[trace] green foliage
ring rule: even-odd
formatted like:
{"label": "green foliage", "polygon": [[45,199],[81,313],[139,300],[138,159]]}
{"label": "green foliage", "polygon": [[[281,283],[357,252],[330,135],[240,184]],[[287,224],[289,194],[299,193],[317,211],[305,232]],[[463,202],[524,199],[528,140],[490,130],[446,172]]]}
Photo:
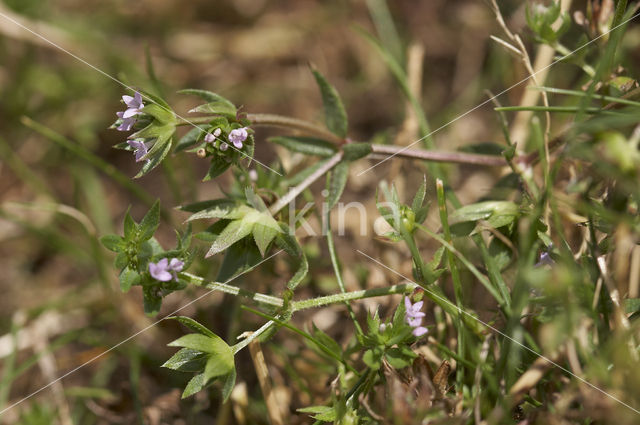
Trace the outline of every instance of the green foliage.
{"label": "green foliage", "polygon": [[346,110],[345,109],[337,91],[325,78],[320,72],[312,68],[312,72],[320,89],[321,94],[324,107],[325,121],[327,127],[332,133],[344,139],[347,135],[348,126]]}
{"label": "green foliage", "polygon": [[201,324],[187,317],[172,317],[198,333],[185,335],[167,345],[174,347],[184,347],[161,366],[167,368],[184,372],[196,373],[183,392],[183,399],[198,392],[217,379],[223,381],[223,399],[227,399],[234,384],[236,375],[234,361],[234,354],[231,348],[223,340]]}

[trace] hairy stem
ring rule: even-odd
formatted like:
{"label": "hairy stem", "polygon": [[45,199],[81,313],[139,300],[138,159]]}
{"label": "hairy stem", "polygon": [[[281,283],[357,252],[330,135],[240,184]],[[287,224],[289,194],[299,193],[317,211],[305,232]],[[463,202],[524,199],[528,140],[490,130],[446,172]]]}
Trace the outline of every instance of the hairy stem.
{"label": "hairy stem", "polygon": [[297,311],[305,309],[318,307],[331,304],[340,303],[361,299],[397,294],[402,294],[413,290],[417,285],[413,283],[408,283],[379,288],[341,293],[300,301],[296,301],[291,304],[292,311]]}
{"label": "hairy stem", "polygon": [[380,145],[372,144],[372,153],[377,154],[383,154],[405,158],[417,159],[435,162],[446,162],[468,164],[491,166],[506,166],[507,162],[501,157],[497,156],[459,152],[436,151],[430,150],[408,149],[399,146],[385,145]]}
{"label": "hairy stem", "polygon": [[255,126],[268,126],[290,128],[302,131],[306,133],[318,136],[337,144],[342,144],[344,140],[322,127],[304,120],[272,114],[247,114],[246,116]]}
{"label": "hairy stem", "polygon": [[269,212],[273,215],[277,214],[282,209],[295,199],[300,193],[325,174],[341,161],[343,155],[342,152],[337,152],[321,167],[302,181],[302,182],[293,188],[284,196],[277,201],[269,208]]}

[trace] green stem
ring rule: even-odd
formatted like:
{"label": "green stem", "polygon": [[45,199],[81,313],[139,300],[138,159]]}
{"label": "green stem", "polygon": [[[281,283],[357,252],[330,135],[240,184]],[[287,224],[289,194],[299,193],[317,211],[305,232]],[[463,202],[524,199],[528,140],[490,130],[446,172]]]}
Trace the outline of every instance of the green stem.
{"label": "green stem", "polygon": [[[541,112],[564,113],[577,113],[580,111],[580,107],[568,106],[506,106],[504,107],[497,107],[493,109],[496,111],[526,111]],[[584,109],[584,113],[594,114],[607,112],[600,108],[589,107]]]}
{"label": "green stem", "polygon": [[320,167],[307,177],[299,184],[293,188],[284,196],[277,201],[269,208],[269,212],[273,215],[277,214],[281,209],[285,207],[294,200],[297,196],[314,182],[328,172],[342,160],[343,152],[338,152],[331,157]]}
{"label": "green stem", "polygon": [[[466,344],[465,332],[462,323],[461,311],[464,309],[463,298],[463,290],[458,267],[453,251],[447,250],[447,261],[451,275],[456,303],[459,311],[457,318],[458,330],[458,341],[457,350],[459,358],[464,358]],[[442,180],[437,179],[436,182],[439,211],[445,240],[450,244],[453,244],[450,230],[448,222],[448,214],[447,210],[443,184]],[[464,381],[464,368],[461,367],[456,370],[456,379],[459,389],[461,389]]]}
{"label": "green stem", "polygon": [[252,313],[269,320],[280,326],[284,327],[312,342],[322,351],[327,355],[345,366],[350,371],[359,376],[359,372],[347,363],[345,359],[337,355],[330,349],[308,333],[301,330],[285,322],[254,309],[244,306],[241,307],[241,308]]}
{"label": "green stem", "polygon": [[422,225],[416,224],[416,226],[428,235],[439,242],[455,255],[483,285],[487,290],[501,306],[504,304],[504,300],[500,293],[497,291],[486,277],[468,260],[454,247],[441,237],[424,226]]}
{"label": "green stem", "polygon": [[[598,94],[594,94],[591,98],[604,101],[614,104],[621,104],[633,106],[640,107],[640,102],[630,100],[626,98],[602,95]],[[586,92],[582,91],[563,89],[550,87],[531,87],[531,89],[556,94],[568,95],[572,96],[585,97],[588,95]]]}
{"label": "green stem", "polygon": [[180,273],[180,277],[188,278],[189,282],[195,285],[203,287],[212,290],[230,294],[247,298],[259,303],[270,305],[276,307],[281,307],[285,304],[282,299],[277,297],[254,292],[223,283],[217,282],[207,282],[201,277],[188,273]]}
{"label": "green stem", "polygon": [[291,308],[293,312],[305,309],[318,307],[331,304],[340,303],[361,299],[397,294],[403,294],[413,290],[417,285],[411,283],[407,284],[402,284],[385,287],[362,290],[330,295],[316,298],[291,302]]}
{"label": "green stem", "polygon": [[[333,268],[342,295],[346,293],[345,285],[341,274],[340,265],[337,257],[335,245],[331,228],[331,224],[330,209],[326,207],[326,211],[324,219],[327,227],[326,232],[326,236],[328,248]],[[350,304],[345,299],[345,303],[350,316],[359,335],[363,335],[363,332],[357,320],[354,312]],[[328,177],[328,182],[330,177]]]}

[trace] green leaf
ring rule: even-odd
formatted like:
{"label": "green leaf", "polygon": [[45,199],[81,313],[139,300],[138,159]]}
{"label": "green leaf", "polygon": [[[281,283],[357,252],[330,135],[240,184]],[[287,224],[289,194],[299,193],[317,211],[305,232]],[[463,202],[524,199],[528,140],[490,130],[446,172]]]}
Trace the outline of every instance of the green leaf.
{"label": "green leaf", "polygon": [[252,232],[255,224],[270,225],[269,219],[274,220],[266,213],[261,213],[255,210],[251,210],[240,219],[232,221],[220,234],[214,242],[206,255],[208,257],[220,252],[237,242]]}
{"label": "green leaf", "polygon": [[262,260],[261,254],[252,238],[247,237],[228,248],[226,252],[221,266],[215,281],[224,282],[228,282],[234,277],[252,268]]}
{"label": "green leaf", "polygon": [[122,251],[125,247],[124,240],[121,236],[112,234],[106,235],[101,237],[100,240],[104,247],[109,250],[118,253]]}
{"label": "green leaf", "polygon": [[372,148],[370,143],[360,142],[362,143],[348,143],[343,146],[343,153],[344,151],[343,160],[346,161],[354,161],[367,156],[372,153]]}
{"label": "green leaf", "polygon": [[162,302],[162,297],[156,292],[155,287],[148,287],[143,289],[143,299],[144,311],[146,315],[150,316],[154,316],[158,314],[160,310]]}
{"label": "green leaf", "polygon": [[204,90],[192,89],[187,89],[177,92],[181,94],[196,95],[208,102],[193,109],[188,112],[195,112],[225,115],[235,119],[237,112],[237,110],[234,104],[222,96],[212,92]]}
{"label": "green leaf", "polygon": [[426,175],[424,175],[423,180],[419,188],[414,197],[412,204],[412,210],[416,216],[420,213],[423,205],[426,193],[426,186],[427,184],[426,179]]}
{"label": "green leaf", "polygon": [[230,373],[223,377],[223,384],[222,393],[223,403],[225,403],[229,398],[235,385],[236,379],[236,371],[234,367]]}
{"label": "green leaf", "polygon": [[191,318],[184,316],[172,316],[167,319],[176,320],[193,331],[197,332],[199,334],[213,338],[217,337],[213,332],[206,327],[195,320]]}
{"label": "green leaf", "polygon": [[256,244],[263,258],[269,245],[277,235],[279,233],[279,229],[275,220],[273,220],[277,227],[268,226],[258,223],[254,226],[253,231],[253,236]]}
{"label": "green leaf", "polygon": [[327,200],[328,208],[331,209],[337,204],[345,188],[348,176],[349,166],[348,162],[340,162],[329,175],[328,188],[329,194]]}
{"label": "green leaf", "polygon": [[119,276],[120,286],[121,290],[125,293],[129,291],[131,287],[140,284],[141,277],[137,271],[133,270],[126,266],[121,272]]}
{"label": "green leaf", "polygon": [[161,163],[171,150],[171,139],[172,133],[170,134],[166,134],[158,138],[149,152],[146,156],[148,160],[145,163],[135,178],[140,178],[148,173]]}
{"label": "green leaf", "polygon": [[332,407],[318,405],[320,406],[312,406],[304,408],[297,409],[297,412],[304,413],[310,413],[314,419],[326,422],[335,422],[337,418],[336,410]]}
{"label": "green leaf", "polygon": [[308,261],[305,254],[291,229],[284,223],[280,223],[281,232],[276,236],[276,244],[287,253],[298,261],[298,269],[294,275],[287,284],[287,289],[294,290],[304,278],[307,274],[309,269]]}
{"label": "green leaf", "polygon": [[382,352],[379,347],[375,347],[368,350],[364,353],[363,357],[363,361],[370,369],[374,370],[378,370],[381,366],[381,360]]}
{"label": "green leaf", "polygon": [[205,367],[205,382],[215,377],[227,374],[234,368],[234,356],[232,351],[225,341],[214,334],[213,336],[207,336],[200,334],[188,334],[168,344],[170,346],[175,346],[187,348],[210,354]]}
{"label": "green leaf", "polygon": [[346,111],[340,98],[335,88],[329,84],[323,75],[319,73],[316,69],[312,69],[312,72],[320,89],[324,106],[325,118],[325,122],[329,130],[338,136],[344,138],[346,137],[348,124]]}
{"label": "green leaf", "polygon": [[221,156],[214,156],[211,160],[211,164],[209,169],[207,173],[203,179],[203,181],[208,181],[212,179],[217,177],[223,173],[231,166],[231,162]]}
{"label": "green leaf", "polygon": [[139,241],[145,241],[150,239],[154,235],[156,231],[159,226],[160,220],[160,209],[159,200],[157,200],[150,209],[140,222],[139,227],[140,233],[139,237]]}
{"label": "green leaf", "polygon": [[487,201],[478,203],[467,205],[458,209],[451,214],[450,219],[450,224],[455,224],[465,222],[483,220],[487,220],[491,217],[506,216],[517,216],[519,212],[518,206],[514,203],[510,201]]}
{"label": "green leaf", "polygon": [[204,131],[198,127],[194,127],[189,131],[182,137],[180,139],[176,144],[174,150],[174,154],[185,150],[195,145],[198,141],[198,139]]}
{"label": "green leaf", "polygon": [[124,237],[127,241],[131,241],[135,240],[138,230],[137,225],[130,214],[130,210],[128,209],[125,215],[124,222]]}
{"label": "green leaf", "polygon": [[166,107],[155,104],[147,104],[142,110],[142,112],[151,116],[157,121],[157,123],[162,125],[167,124],[175,123],[175,115],[171,109]]}
{"label": "green leaf", "polygon": [[278,136],[280,137],[272,137],[267,140],[270,142],[278,144],[293,152],[301,153],[307,155],[314,155],[324,157],[331,157],[337,150],[335,145],[329,142],[318,138],[308,137]]}
{"label": "green leaf", "polygon": [[221,199],[209,203],[207,207],[189,217],[187,221],[191,221],[201,219],[212,219],[217,218],[235,220],[243,218],[247,214],[255,210],[243,204],[233,201],[225,199]]}
{"label": "green leaf", "polygon": [[341,358],[342,356],[342,349],[339,343],[332,338],[327,334],[320,329],[316,327],[316,325],[312,323],[313,329],[313,337],[319,341],[323,345],[333,353],[336,357]]}
{"label": "green leaf", "polygon": [[633,299],[628,299],[624,300],[624,305],[626,314],[627,313],[635,313],[640,311],[640,298],[631,298]]}
{"label": "green leaf", "polygon": [[206,382],[204,372],[194,376],[189,382],[186,386],[182,394],[182,400],[200,391],[204,388]]}
{"label": "green leaf", "polygon": [[196,333],[198,334],[187,334],[169,343],[168,346],[189,348],[195,350],[206,353],[213,354],[215,353],[220,342],[225,343],[220,338],[214,335],[213,337]]}
{"label": "green leaf", "polygon": [[234,368],[233,355],[230,348],[229,348],[228,352],[223,355],[212,355],[208,360],[205,367],[205,381],[209,381],[210,379],[229,374]]}
{"label": "green leaf", "polygon": [[183,372],[199,372],[204,370],[208,356],[207,354],[199,351],[188,348],[183,348],[176,353],[161,366],[162,367]]}
{"label": "green leaf", "polygon": [[396,369],[402,369],[409,366],[413,363],[413,359],[418,356],[405,346],[401,348],[397,347],[395,348],[391,348],[386,351],[385,356],[390,365]]}
{"label": "green leaf", "polygon": [[115,260],[114,261],[114,267],[117,269],[121,269],[125,267],[128,263],[129,262],[127,254],[124,252],[119,252],[116,256]]}

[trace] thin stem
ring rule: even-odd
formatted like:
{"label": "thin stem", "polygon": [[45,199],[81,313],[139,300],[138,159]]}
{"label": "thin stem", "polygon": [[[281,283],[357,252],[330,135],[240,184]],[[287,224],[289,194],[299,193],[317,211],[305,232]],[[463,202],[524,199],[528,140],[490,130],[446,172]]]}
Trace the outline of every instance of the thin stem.
{"label": "thin stem", "polygon": [[[568,106],[506,106],[504,107],[498,107],[493,109],[496,111],[525,111],[542,112],[565,113],[578,113],[580,110],[580,107]],[[585,113],[594,114],[604,112],[604,109],[591,107],[583,109]]]}
{"label": "thin stem", "polygon": [[[459,311],[464,308],[463,299],[463,291],[459,268],[454,255],[451,251],[447,250],[447,261],[453,284],[455,300]],[[447,210],[443,184],[442,180],[438,179],[436,181],[438,203],[444,238],[449,244],[453,244],[448,219],[448,214]],[[465,355],[466,337],[462,324],[462,318],[460,312],[456,319],[459,328],[458,335],[458,355],[463,359]],[[464,376],[465,368],[457,368],[456,375],[456,380],[459,388],[461,388],[464,381]]]}
{"label": "thin stem", "polygon": [[[341,273],[340,266],[337,255],[331,227],[331,218],[330,209],[326,207],[326,213],[324,219],[327,227],[326,232],[326,236],[328,248],[332,264],[340,290],[342,294],[346,293],[345,286]],[[362,335],[363,333],[352,308],[348,301],[345,301],[346,306],[358,334]]]}
{"label": "thin stem", "polygon": [[405,284],[393,285],[388,287],[376,288],[366,290],[362,290],[330,295],[316,298],[292,302],[291,304],[291,308],[293,312],[310,308],[318,307],[331,304],[339,303],[361,299],[397,294],[402,294],[411,291],[417,286],[412,283]]}
{"label": "thin stem", "polygon": [[251,121],[253,125],[260,126],[267,126],[291,128],[324,138],[329,141],[339,144],[344,143],[344,140],[324,128],[310,122],[294,118],[272,114],[247,114],[246,117]]}
{"label": "thin stem", "polygon": [[224,283],[216,282],[207,282],[201,277],[188,273],[180,273],[181,277],[185,277],[189,279],[191,283],[205,288],[251,299],[256,302],[277,307],[281,307],[284,305],[284,301],[280,298],[239,288],[235,286]]}
{"label": "thin stem", "polygon": [[414,149],[407,149],[400,146],[382,145],[372,144],[372,153],[377,154],[385,154],[405,158],[418,159],[435,162],[444,162],[492,166],[506,166],[507,162],[502,157],[497,156],[459,152],[452,152]]}
{"label": "thin stem", "polygon": [[345,366],[349,370],[357,375],[360,373],[347,363],[345,359],[337,355],[332,350],[308,333],[297,328],[285,322],[254,309],[242,305],[242,309],[274,322],[280,326],[284,327],[312,342],[322,351],[327,355]]}
{"label": "thin stem", "polygon": [[277,214],[279,211],[293,201],[299,194],[330,170],[341,161],[343,154],[342,152],[337,152],[324,164],[313,173],[306,178],[299,184],[293,188],[284,196],[277,201],[269,208],[269,212],[273,215]]}

